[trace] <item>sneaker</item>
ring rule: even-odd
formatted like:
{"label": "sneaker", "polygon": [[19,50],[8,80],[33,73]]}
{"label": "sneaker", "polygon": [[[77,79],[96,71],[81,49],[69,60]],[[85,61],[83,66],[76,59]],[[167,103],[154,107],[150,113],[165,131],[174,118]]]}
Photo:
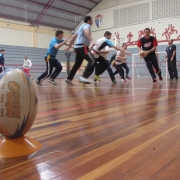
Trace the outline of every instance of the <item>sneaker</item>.
{"label": "sneaker", "polygon": [[162,81],[163,79],[160,73],[159,78],[159,80]]}
{"label": "sneaker", "polygon": [[126,79],[130,80],[132,79],[128,76],[126,76]]}
{"label": "sneaker", "polygon": [[159,69],[159,72],[155,73],[159,76],[159,80],[162,81],[163,79],[161,75],[161,71]]}
{"label": "sneaker", "polygon": [[94,80],[95,78],[97,82],[97,79],[100,83],[101,81],[101,80],[99,76],[95,75],[94,76]]}
{"label": "sneaker", "polygon": [[49,78],[48,81],[49,82],[55,85],[57,85],[57,83],[53,80],[55,79]]}
{"label": "sneaker", "polygon": [[122,84],[124,82],[126,82],[125,79],[121,79]]}
{"label": "sneaker", "polygon": [[42,83],[37,79],[34,80],[38,86],[42,86]]}
{"label": "sneaker", "polygon": [[74,86],[74,82],[73,84],[72,80],[65,79],[64,81],[68,84],[72,86]]}
{"label": "sneaker", "polygon": [[98,80],[94,78],[94,82],[96,82]]}
{"label": "sneaker", "polygon": [[154,83],[157,82],[156,78],[153,78],[153,81]]}
{"label": "sneaker", "polygon": [[91,81],[83,77],[80,77],[78,80],[78,81],[83,83],[90,84],[91,82]]}
{"label": "sneaker", "polygon": [[111,82],[114,84],[118,83],[114,80],[114,81]]}

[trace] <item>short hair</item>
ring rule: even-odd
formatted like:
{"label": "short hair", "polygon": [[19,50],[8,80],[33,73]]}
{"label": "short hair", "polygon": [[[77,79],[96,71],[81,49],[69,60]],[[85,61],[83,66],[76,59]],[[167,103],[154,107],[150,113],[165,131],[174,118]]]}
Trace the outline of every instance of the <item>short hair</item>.
{"label": "short hair", "polygon": [[6,51],[3,49],[1,49],[1,52]]}
{"label": "short hair", "polygon": [[84,19],[84,23],[86,23],[90,20],[92,20],[92,17],[90,16],[86,16]]}
{"label": "short hair", "polygon": [[127,43],[123,43],[122,46],[123,48],[126,44],[127,46]]}
{"label": "short hair", "polygon": [[151,31],[150,28],[145,28],[144,31],[147,30],[150,32]]}
{"label": "short hair", "polygon": [[58,34],[63,34],[65,32],[61,30],[57,30],[55,33],[56,38],[58,36],[60,35]]}
{"label": "short hair", "polygon": [[170,39],[173,44],[173,42],[175,40],[172,39]]}
{"label": "short hair", "polygon": [[104,34],[104,36],[108,35],[112,35],[112,33],[108,31],[107,30]]}

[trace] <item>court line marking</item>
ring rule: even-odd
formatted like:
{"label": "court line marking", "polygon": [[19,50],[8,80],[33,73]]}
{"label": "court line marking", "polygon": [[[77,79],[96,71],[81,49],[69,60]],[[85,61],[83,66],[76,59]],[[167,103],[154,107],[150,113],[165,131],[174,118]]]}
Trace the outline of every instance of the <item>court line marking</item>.
{"label": "court line marking", "polygon": [[[90,87],[84,86],[86,87],[82,87],[68,86],[41,86],[42,88],[46,87],[44,88],[60,87],[68,87],[66,88],[71,87],[74,89],[80,89],[84,88],[91,89],[89,88],[93,89],[91,88],[95,89],[98,88],[98,89],[103,88],[104,89],[108,89],[111,87],[104,87],[100,86],[102,87],[97,87],[93,86],[93,88],[92,86]],[[121,87],[123,88],[119,87],[116,87],[116,89],[132,89],[130,90],[136,89],[134,90],[138,89],[142,89],[153,90],[161,90],[168,91],[166,90],[171,91],[179,90],[178,91],[180,90],[180,89],[164,89],[166,88],[161,89],[157,88],[159,89],[155,88],[157,89],[149,88],[125,88]]]}
{"label": "court line marking", "polygon": [[134,95],[129,96],[116,99],[106,100],[108,101],[102,101],[91,103],[84,104],[80,105],[70,106],[72,107],[66,107],[56,110],[51,110],[43,112],[41,112],[37,113],[37,116],[46,115],[48,115],[54,113],[59,113],[61,112],[73,110],[82,108],[87,106],[92,107],[99,105],[104,105],[104,104],[119,102],[119,101],[131,99],[143,97],[149,95],[157,95],[160,93],[148,93],[144,94],[139,94],[134,96]]}

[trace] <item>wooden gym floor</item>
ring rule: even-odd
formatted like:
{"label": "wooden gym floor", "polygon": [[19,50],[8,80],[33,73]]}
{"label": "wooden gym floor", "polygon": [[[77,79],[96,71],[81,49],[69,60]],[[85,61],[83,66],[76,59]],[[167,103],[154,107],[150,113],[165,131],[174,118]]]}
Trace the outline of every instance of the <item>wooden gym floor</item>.
{"label": "wooden gym floor", "polygon": [[[0,179],[3,180],[100,180],[180,180],[180,81],[164,81],[153,84],[149,78],[136,79],[122,84],[118,78],[116,77],[119,82],[113,86],[108,78],[102,78],[103,82],[84,86],[76,81],[76,85],[72,87],[66,85],[62,79],[57,79],[58,85],[54,86],[45,81],[42,87],[37,87],[39,99],[39,106],[36,120],[32,128],[26,135],[38,141],[42,144],[42,149],[33,155],[27,158],[5,159],[0,159]],[[0,139],[4,138],[0,134]]]}

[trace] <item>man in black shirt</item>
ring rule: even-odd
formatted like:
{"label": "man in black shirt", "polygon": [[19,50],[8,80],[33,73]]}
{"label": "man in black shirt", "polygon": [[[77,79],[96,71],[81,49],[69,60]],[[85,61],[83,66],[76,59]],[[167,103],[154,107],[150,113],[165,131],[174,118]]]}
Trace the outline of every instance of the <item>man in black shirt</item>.
{"label": "man in black shirt", "polygon": [[176,45],[173,44],[173,40],[171,38],[168,42],[169,46],[166,48],[167,56],[166,55],[168,65],[168,69],[170,77],[170,80],[173,80],[175,78],[177,81],[178,77],[176,65]]}
{"label": "man in black shirt", "polygon": [[3,49],[1,49],[0,56],[0,73],[4,71],[4,58],[5,50]]}
{"label": "man in black shirt", "polygon": [[153,82],[157,82],[155,72],[154,74],[153,66],[156,71],[156,73],[159,77],[159,80],[162,81],[161,71],[159,67],[155,52],[157,44],[157,39],[155,37],[151,36],[150,35],[150,29],[148,28],[147,27],[144,31],[144,37],[143,37],[140,39],[139,39],[137,44],[139,52],[141,52],[141,48],[142,46],[142,50],[145,51],[144,59],[147,67],[150,73],[153,80]]}

